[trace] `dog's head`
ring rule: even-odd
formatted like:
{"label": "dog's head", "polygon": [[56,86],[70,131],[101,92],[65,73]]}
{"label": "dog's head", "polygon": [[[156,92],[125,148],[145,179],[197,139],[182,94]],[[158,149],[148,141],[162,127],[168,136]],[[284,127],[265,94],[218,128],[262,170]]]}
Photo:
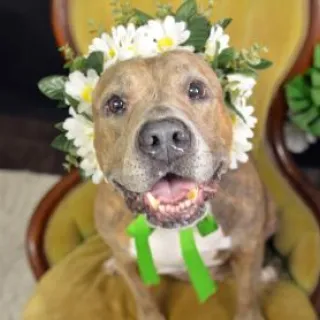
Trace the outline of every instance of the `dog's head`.
{"label": "dog's head", "polygon": [[230,117],[223,103],[222,90],[218,79],[208,64],[200,57],[194,54],[182,51],[174,51],[148,59],[134,59],[118,63],[104,72],[94,94],[94,102],[95,146],[100,166],[109,182],[113,183],[123,194],[131,211],[146,213],[149,222],[154,225],[169,228],[185,226],[195,222],[204,214],[206,200],[213,196],[216,190],[216,184],[221,174],[227,171],[232,138],[232,125]]}

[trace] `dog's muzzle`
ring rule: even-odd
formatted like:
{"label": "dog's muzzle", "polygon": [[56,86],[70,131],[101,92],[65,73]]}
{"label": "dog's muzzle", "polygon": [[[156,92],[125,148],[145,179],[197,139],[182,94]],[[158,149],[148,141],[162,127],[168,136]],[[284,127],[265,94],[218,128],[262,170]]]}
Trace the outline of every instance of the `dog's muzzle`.
{"label": "dog's muzzle", "polygon": [[138,148],[143,154],[150,158],[151,161],[161,161],[170,164],[179,158],[191,152],[192,140],[192,133],[182,121],[172,118],[168,118],[149,122],[143,125],[138,135]]}

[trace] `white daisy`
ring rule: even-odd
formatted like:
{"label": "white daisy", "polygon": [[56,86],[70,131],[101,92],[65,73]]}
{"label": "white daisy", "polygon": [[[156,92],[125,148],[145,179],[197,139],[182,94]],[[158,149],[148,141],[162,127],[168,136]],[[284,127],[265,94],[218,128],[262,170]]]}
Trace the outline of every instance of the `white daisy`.
{"label": "white daisy", "polygon": [[89,53],[96,52],[102,52],[104,56],[104,69],[113,64],[118,60],[118,48],[114,40],[109,34],[105,33],[104,32],[101,36],[93,39],[91,44],[89,47]]}
{"label": "white daisy", "polygon": [[244,98],[248,98],[252,95],[252,91],[257,81],[253,78],[239,73],[233,73],[235,74],[231,74],[227,75],[228,84],[226,89],[233,94],[237,95],[235,96],[240,96]]}
{"label": "white daisy", "polygon": [[234,105],[237,109],[243,116],[245,120],[245,124],[242,120],[242,122],[245,126],[247,128],[253,129],[255,126],[257,122],[257,118],[254,116],[253,115],[254,111],[254,107],[250,105],[246,105],[246,101],[242,98],[238,98],[233,101]]}
{"label": "white daisy", "polygon": [[80,163],[80,167],[83,171],[85,176],[89,178],[90,176],[91,178],[93,183],[98,184],[103,180],[103,174],[99,167],[96,157],[95,153],[91,153],[86,156]]}
{"label": "white daisy", "polygon": [[72,140],[74,144],[77,149],[77,154],[82,157],[84,157],[94,149],[93,145],[94,133],[93,123],[84,116],[75,112],[74,108],[70,108],[69,111],[71,117],[68,117],[63,123],[63,129],[67,131],[66,136],[68,140]]}
{"label": "white daisy", "polygon": [[119,54],[118,59],[121,61],[130,59],[136,56],[137,56],[136,40],[137,38],[136,37],[137,33],[134,24],[130,23],[126,26],[126,27],[122,25],[115,27],[112,28],[112,36],[115,44],[117,48]]}
{"label": "white daisy", "polygon": [[78,109],[79,113],[85,113],[91,116],[92,112],[91,108],[92,102],[92,93],[99,79],[99,77],[95,70],[92,69],[88,70],[86,75],[79,71],[73,71],[69,76],[69,80],[65,84],[65,92],[71,97],[77,101],[79,101]]}
{"label": "white daisy", "polygon": [[253,106],[244,106],[236,108],[241,112],[245,120],[245,121],[237,115],[231,110],[231,116],[233,124],[233,138],[230,157],[230,169],[234,169],[238,168],[238,162],[243,163],[248,161],[248,153],[252,148],[252,143],[248,141],[254,136],[253,128],[258,120],[252,115],[254,110]]}
{"label": "white daisy", "polygon": [[63,128],[67,131],[66,134],[67,139],[72,141],[77,150],[77,155],[83,159],[80,163],[80,167],[84,172],[85,176],[92,177],[93,183],[99,183],[103,175],[100,169],[98,164],[94,147],[94,133],[93,122],[89,120],[84,116],[75,112],[74,108],[70,108],[69,111],[71,117],[68,117],[63,123]]}
{"label": "white daisy", "polygon": [[223,50],[229,47],[229,35],[228,35],[224,33],[224,29],[219,25],[213,25],[211,29],[209,38],[207,40],[205,47],[205,55],[207,59],[211,62],[214,60],[215,56],[221,52]]}
{"label": "white daisy", "polygon": [[96,51],[102,52],[104,55],[104,70],[116,62],[130,59],[137,56],[136,43],[136,27],[131,23],[126,26],[121,25],[112,28],[111,32],[112,36],[104,32],[100,37],[93,39],[92,43],[89,47],[89,53]]}
{"label": "white daisy", "polygon": [[186,28],[187,26],[185,22],[176,22],[173,16],[167,16],[163,21],[157,20],[149,20],[147,25],[140,27],[138,31],[137,43],[139,54],[144,57],[151,56],[161,53],[179,48],[185,50],[194,51],[194,48],[191,46],[182,46],[182,44],[186,42],[190,36],[190,31]]}

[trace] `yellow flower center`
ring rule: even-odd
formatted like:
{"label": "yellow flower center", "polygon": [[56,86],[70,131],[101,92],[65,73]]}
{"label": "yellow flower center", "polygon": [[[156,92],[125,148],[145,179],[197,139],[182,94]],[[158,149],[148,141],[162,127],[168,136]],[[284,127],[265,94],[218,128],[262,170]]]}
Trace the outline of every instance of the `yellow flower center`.
{"label": "yellow flower center", "polygon": [[136,50],[134,46],[133,45],[129,45],[127,48],[128,52],[129,51],[135,52]]}
{"label": "yellow flower center", "polygon": [[93,90],[92,86],[88,85],[86,85],[83,89],[81,95],[82,100],[88,103],[91,103],[92,101],[92,94]]}
{"label": "yellow flower center", "polygon": [[94,140],[94,132],[92,130],[88,130],[87,133],[87,135],[90,140]]}
{"label": "yellow flower center", "polygon": [[213,62],[213,61],[215,57],[215,47],[211,45],[213,44],[207,43],[206,42],[205,49],[205,57],[207,61],[212,62]]}
{"label": "yellow flower center", "polygon": [[157,44],[158,44],[159,51],[164,51],[169,48],[173,46],[174,42],[172,38],[168,37],[164,37],[160,39],[159,39]]}
{"label": "yellow flower center", "polygon": [[112,48],[108,51],[108,55],[110,59],[114,58],[116,54],[116,51]]}
{"label": "yellow flower center", "polygon": [[212,63],[214,59],[214,55],[205,54],[205,58],[208,62]]}
{"label": "yellow flower center", "polygon": [[237,115],[235,113],[231,113],[231,120],[233,125],[235,125],[237,120]]}

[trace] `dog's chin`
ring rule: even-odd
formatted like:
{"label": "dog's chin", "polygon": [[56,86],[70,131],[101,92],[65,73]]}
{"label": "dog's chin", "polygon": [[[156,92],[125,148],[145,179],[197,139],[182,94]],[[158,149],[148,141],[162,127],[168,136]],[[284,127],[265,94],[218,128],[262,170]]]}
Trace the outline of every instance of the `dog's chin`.
{"label": "dog's chin", "polygon": [[136,193],[128,190],[122,186],[116,183],[121,190],[128,206],[130,210],[136,214],[145,214],[148,221],[151,226],[172,229],[184,227],[192,225],[203,218],[207,209],[206,203],[213,197],[217,191],[219,174],[216,173],[205,182],[199,183],[193,180],[170,173],[168,173],[156,182],[147,192],[141,193]]}

